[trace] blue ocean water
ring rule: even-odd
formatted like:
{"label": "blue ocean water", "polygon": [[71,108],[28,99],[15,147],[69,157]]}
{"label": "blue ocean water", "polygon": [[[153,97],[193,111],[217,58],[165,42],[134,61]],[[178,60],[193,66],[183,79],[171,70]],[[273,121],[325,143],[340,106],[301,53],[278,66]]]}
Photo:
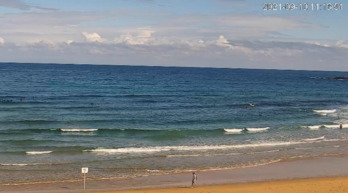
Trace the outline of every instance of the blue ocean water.
{"label": "blue ocean water", "polygon": [[[348,77],[348,72],[298,71],[235,69],[160,67],[81,65],[30,64],[0,63],[0,167],[2,183],[9,183],[47,179],[62,180],[78,177],[80,167],[89,166],[91,175],[96,178],[173,172],[197,169],[206,169],[260,164],[297,157],[348,153],[347,149],[343,148],[348,139],[348,80],[335,80],[327,77]],[[339,123],[343,128],[339,130]],[[34,176],[32,170],[37,171]]]}

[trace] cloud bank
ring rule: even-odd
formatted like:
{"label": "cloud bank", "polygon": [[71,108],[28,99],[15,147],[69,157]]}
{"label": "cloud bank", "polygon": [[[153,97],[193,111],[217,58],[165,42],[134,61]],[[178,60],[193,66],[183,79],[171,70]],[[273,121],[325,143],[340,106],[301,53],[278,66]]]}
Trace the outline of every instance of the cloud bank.
{"label": "cloud bank", "polygon": [[[57,63],[78,63],[122,65],[138,65],[181,66],[212,67],[245,68],[247,63],[247,68],[274,68],[276,65],[279,69],[332,70],[342,70],[346,69],[345,63],[348,59],[348,49],[345,44],[320,45],[308,42],[254,41],[228,40],[222,35],[218,37],[214,40],[203,42],[196,41],[175,43],[171,42],[163,43],[157,43],[155,38],[145,44],[143,40],[135,42],[121,41],[108,42],[104,40],[96,33],[87,33],[86,41],[65,43],[67,42],[58,43],[46,42],[44,41],[23,45],[10,44],[5,47],[0,47],[0,57],[8,61],[12,61],[16,58],[16,62],[24,62],[31,61],[48,63],[52,62]],[[39,53],[42,57],[36,57]]]}

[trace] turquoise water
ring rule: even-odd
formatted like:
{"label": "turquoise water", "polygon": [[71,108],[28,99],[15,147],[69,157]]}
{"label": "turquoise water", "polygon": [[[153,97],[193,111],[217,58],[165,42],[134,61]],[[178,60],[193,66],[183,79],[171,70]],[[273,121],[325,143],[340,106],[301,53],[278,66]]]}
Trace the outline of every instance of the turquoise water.
{"label": "turquoise water", "polygon": [[[28,64],[11,64],[1,63],[0,68],[0,173],[1,183],[13,183],[25,181],[74,179],[80,176],[80,167],[85,166],[90,168],[90,176],[94,178],[107,178],[177,172],[190,170],[258,165],[280,160],[328,154],[344,154],[348,152],[345,146],[348,139],[348,105],[348,81],[327,79],[327,77],[348,76],[347,72],[295,71],[197,68],[109,66],[89,65]],[[343,129],[338,129],[341,122]]]}

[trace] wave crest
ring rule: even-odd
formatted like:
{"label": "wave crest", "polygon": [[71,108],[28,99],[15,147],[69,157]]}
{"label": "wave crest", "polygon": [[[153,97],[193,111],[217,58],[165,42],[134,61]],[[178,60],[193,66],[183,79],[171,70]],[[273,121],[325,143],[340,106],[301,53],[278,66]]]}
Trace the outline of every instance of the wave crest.
{"label": "wave crest", "polygon": [[238,149],[248,148],[263,147],[288,146],[291,145],[302,144],[306,142],[300,141],[291,141],[289,142],[279,142],[261,143],[249,144],[227,145],[195,146],[162,146],[140,147],[136,147],[120,148],[112,149],[102,148],[98,148],[90,150],[84,150],[84,152],[99,153],[103,154],[132,153],[153,153],[171,151],[195,151],[216,150]]}
{"label": "wave crest", "polygon": [[74,128],[61,128],[60,130],[63,132],[94,132],[99,130],[97,129],[88,129]]}
{"label": "wave crest", "polygon": [[268,130],[269,130],[270,127],[266,127],[262,128],[246,128],[246,130],[250,133],[265,132]]}
{"label": "wave crest", "polygon": [[243,132],[245,130],[243,129],[238,129],[236,128],[232,129],[228,129],[224,128],[224,131],[229,134],[239,134]]}
{"label": "wave crest", "polygon": [[307,141],[316,141],[325,139],[325,136],[320,136],[322,137],[313,138],[309,138],[303,140]]}
{"label": "wave crest", "polygon": [[336,111],[336,109],[333,109],[329,110],[313,110],[313,112],[314,112],[321,115],[326,116],[324,115],[335,113]]}
{"label": "wave crest", "polygon": [[35,155],[48,154],[52,153],[52,151],[27,151],[26,154],[29,155]]}

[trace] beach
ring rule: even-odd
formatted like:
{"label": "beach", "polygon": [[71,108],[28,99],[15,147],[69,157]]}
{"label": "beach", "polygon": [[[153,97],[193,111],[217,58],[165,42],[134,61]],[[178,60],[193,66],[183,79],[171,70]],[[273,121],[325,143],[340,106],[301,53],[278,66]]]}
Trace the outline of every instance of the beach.
{"label": "beach", "polygon": [[238,193],[242,192],[249,193],[280,193],[278,192],[287,193],[343,193],[348,192],[348,178],[319,178],[317,179],[304,179],[294,180],[280,181],[264,182],[244,184],[224,185],[218,185],[206,186],[194,188],[181,188],[159,189],[133,190],[121,191],[117,191],[95,192],[93,193],[174,193],[176,192],[189,193]]}
{"label": "beach", "polygon": [[196,171],[198,176],[197,186],[191,190],[191,173],[189,172],[175,174],[146,176],[122,179],[95,180],[87,178],[86,187],[86,191],[83,191],[83,184],[82,179],[74,182],[45,183],[29,184],[5,185],[0,185],[0,191],[12,193],[19,192],[102,192],[110,192],[114,191],[129,192],[174,192],[179,190],[185,192],[232,192],[236,191],[251,192],[275,192],[281,190],[285,192],[308,192],[309,189],[313,192],[343,192],[347,191],[348,171],[346,165],[348,158],[347,156],[327,156],[307,159],[300,159],[285,161],[259,166],[234,169],[227,169],[200,171]]}

